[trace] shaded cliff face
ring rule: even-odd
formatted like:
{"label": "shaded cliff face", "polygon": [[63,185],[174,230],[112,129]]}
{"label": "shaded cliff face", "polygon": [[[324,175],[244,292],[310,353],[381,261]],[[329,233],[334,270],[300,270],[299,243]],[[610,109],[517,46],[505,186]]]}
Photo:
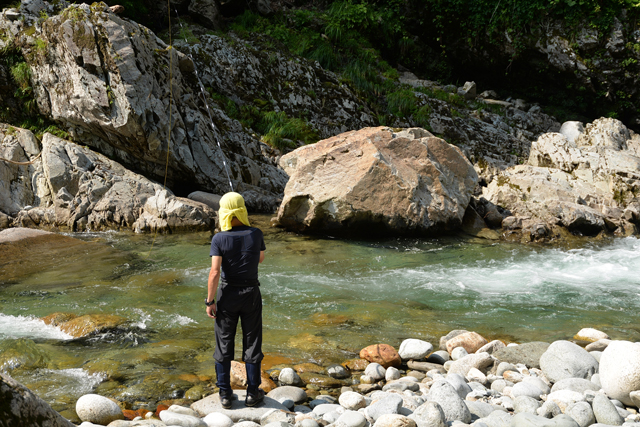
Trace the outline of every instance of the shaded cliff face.
{"label": "shaded cliff face", "polygon": [[640,29],[638,22],[639,8],[614,1],[603,5],[600,13],[598,5],[588,6],[587,2],[549,2],[546,7],[540,7],[539,2],[515,2],[507,4],[499,1],[467,2],[463,1],[440,6],[436,1],[413,0],[406,3],[406,29],[420,41],[418,51],[431,52],[431,61],[425,61],[417,56],[411,61],[416,73],[430,74],[444,71],[448,78],[461,81],[474,79],[481,89],[489,88],[557,108],[564,117],[559,118],[587,121],[603,116],[617,117],[636,131],[640,129],[640,92],[638,88],[640,72]]}

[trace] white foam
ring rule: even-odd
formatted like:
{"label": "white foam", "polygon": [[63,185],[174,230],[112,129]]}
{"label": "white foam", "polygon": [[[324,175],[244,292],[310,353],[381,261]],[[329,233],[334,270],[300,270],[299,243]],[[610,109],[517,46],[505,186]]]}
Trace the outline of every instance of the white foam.
{"label": "white foam", "polygon": [[73,339],[73,336],[67,334],[56,327],[50,325],[46,325],[42,320],[33,316],[13,316],[0,313],[0,339],[15,339],[19,338],[69,340]]}
{"label": "white foam", "polygon": [[46,400],[54,399],[58,396],[80,396],[93,392],[96,387],[106,379],[106,375],[101,373],[96,373],[90,374],[81,368],[73,368],[60,370],[42,369],[36,370],[32,375],[31,381],[37,383],[39,379],[43,379],[47,385],[44,389],[40,388],[38,395]]}

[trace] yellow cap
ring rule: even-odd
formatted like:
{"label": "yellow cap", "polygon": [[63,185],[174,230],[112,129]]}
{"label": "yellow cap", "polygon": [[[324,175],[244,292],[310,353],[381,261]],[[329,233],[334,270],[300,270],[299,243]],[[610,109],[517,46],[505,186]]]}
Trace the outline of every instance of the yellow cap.
{"label": "yellow cap", "polygon": [[219,203],[220,207],[219,212],[219,217],[220,227],[222,231],[232,230],[231,222],[235,216],[240,222],[247,226],[250,226],[248,214],[243,197],[239,194],[235,192],[229,192],[222,196]]}

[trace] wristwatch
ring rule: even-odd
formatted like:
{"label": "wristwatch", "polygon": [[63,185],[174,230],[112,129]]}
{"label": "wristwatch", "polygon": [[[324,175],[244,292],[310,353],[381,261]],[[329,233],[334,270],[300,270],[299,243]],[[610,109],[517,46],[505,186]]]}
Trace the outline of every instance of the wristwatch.
{"label": "wristwatch", "polygon": [[205,298],[205,305],[207,306],[211,306],[215,304],[215,299],[210,302],[207,301],[207,298]]}

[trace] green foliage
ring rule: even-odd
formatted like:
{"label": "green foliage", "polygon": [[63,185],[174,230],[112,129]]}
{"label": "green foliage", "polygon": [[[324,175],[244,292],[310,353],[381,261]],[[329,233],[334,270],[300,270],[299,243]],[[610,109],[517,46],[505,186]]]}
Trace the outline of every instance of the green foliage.
{"label": "green foliage", "polygon": [[300,118],[289,118],[285,112],[278,112],[270,110],[271,104],[261,99],[254,99],[252,104],[247,104],[240,107],[232,100],[223,95],[215,92],[210,87],[208,91],[211,96],[226,113],[230,118],[238,120],[246,127],[251,128],[262,134],[262,141],[281,150],[288,148],[297,148],[296,141],[300,141],[306,144],[315,143],[318,139],[317,132],[304,120]]}
{"label": "green foliage", "polygon": [[38,38],[36,39],[35,40],[35,49],[36,53],[40,55],[44,55],[46,53],[48,44],[45,40]]}
{"label": "green foliage", "polygon": [[257,127],[262,130],[263,136],[262,141],[281,150],[288,148],[296,148],[295,140],[299,140],[305,143],[309,143],[317,141],[318,137],[316,132],[303,120],[298,118],[289,118],[285,112],[279,112],[271,111],[264,114]]}
{"label": "green foliage", "polygon": [[408,117],[411,113],[415,111],[418,100],[413,90],[409,89],[403,89],[387,95],[388,108],[391,113],[399,117]]}
{"label": "green foliage", "polygon": [[181,26],[181,28],[178,34],[178,38],[183,39],[188,43],[191,45],[200,43],[200,41],[193,33],[189,27],[185,26]]}

